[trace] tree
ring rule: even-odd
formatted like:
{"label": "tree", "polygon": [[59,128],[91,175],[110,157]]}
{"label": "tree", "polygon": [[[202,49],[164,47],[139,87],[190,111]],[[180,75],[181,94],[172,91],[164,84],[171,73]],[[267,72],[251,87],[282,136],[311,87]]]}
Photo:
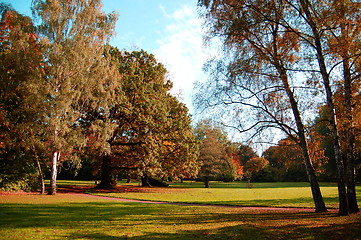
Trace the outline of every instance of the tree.
{"label": "tree", "polygon": [[269,164],[268,160],[262,157],[254,157],[256,158],[251,158],[251,159],[247,161],[244,167],[245,175],[247,177],[248,181],[249,185],[250,184],[252,176],[253,175],[258,173],[262,170],[266,168]]}
{"label": "tree", "polygon": [[[286,138],[279,141],[277,145],[269,147],[262,155],[265,158],[270,162],[270,166],[276,176],[274,176],[277,181],[303,181],[307,180],[307,176],[302,169],[302,153],[297,145],[291,138]],[[315,168],[315,173],[319,176],[324,172],[323,167],[327,162],[327,159],[324,155],[324,151],[320,150],[320,146],[314,146],[317,141],[313,139],[310,145],[310,154],[312,157],[312,163]]]}
{"label": "tree", "polygon": [[106,140],[110,147],[110,152],[102,157],[102,180],[99,187],[104,188],[111,188],[116,183],[111,181],[111,175],[122,170],[135,170],[142,179],[143,186],[150,185],[149,178],[163,178],[183,176],[192,176],[197,174],[198,168],[196,161],[198,153],[198,145],[192,132],[187,108],[168,92],[173,86],[166,76],[167,72],[163,65],[157,61],[153,55],[143,51],[123,52],[113,47],[111,53],[113,61],[122,77],[122,85],[118,89],[124,93],[124,99],[114,104],[109,114],[99,116],[116,125]]}
{"label": "tree", "polygon": [[[361,51],[359,40],[360,36],[360,31],[357,25],[360,20],[360,3],[347,0],[343,1],[330,1],[327,9],[325,9],[326,20],[320,24],[330,27],[331,31],[328,35],[328,46],[331,52],[336,58],[341,60],[342,70],[343,94],[339,100],[334,103],[340,102],[344,103],[336,109],[339,114],[337,117],[339,120],[341,139],[344,130],[346,147],[341,146],[341,150],[345,153],[345,163],[348,204],[350,213],[355,213],[359,212],[356,196],[355,181],[355,144],[356,138],[354,117],[356,117],[354,107],[356,98],[355,97],[360,88],[359,72],[355,66],[359,64]],[[334,21],[335,18],[339,20]]]}
{"label": "tree", "polygon": [[242,159],[242,155],[244,157],[247,157],[247,152],[242,152],[239,150],[243,147],[249,148],[252,152],[253,150],[249,147],[239,143],[234,143],[230,141],[226,144],[226,151],[234,167],[234,175],[233,179],[231,177],[230,180],[240,180],[241,180],[244,174],[244,168],[242,162],[242,160],[244,160],[244,158]]}
{"label": "tree", "polygon": [[243,169],[238,164],[233,162],[237,159],[234,155],[236,153],[232,145],[227,138],[227,137],[218,126],[212,126],[211,122],[207,120],[199,122],[195,130],[196,135],[198,140],[201,141],[200,152],[198,160],[201,164],[201,168],[198,177],[204,181],[206,189],[207,187],[208,189],[210,180],[214,180],[233,181],[235,178],[240,177],[239,174]]}
{"label": "tree", "polygon": [[238,149],[237,149],[239,157],[241,161],[242,166],[243,165],[249,160],[252,158],[258,157],[257,155],[252,148],[252,147],[242,144],[239,144]]}
{"label": "tree", "polygon": [[[300,47],[299,36],[280,23],[289,17],[288,7],[285,1],[265,1],[261,2],[245,1],[240,2],[236,1],[218,0],[210,1],[199,1],[200,5],[206,7],[204,16],[208,24],[210,37],[219,37],[223,42],[226,51],[229,55],[225,64],[216,63],[215,72],[219,74],[207,85],[203,85],[202,96],[197,105],[210,108],[218,105],[227,106],[242,105],[242,110],[232,108],[230,113],[235,115],[237,126],[232,126],[241,132],[255,130],[256,135],[270,128],[278,128],[294,140],[299,146],[302,151],[305,167],[309,180],[317,212],[324,212],[326,209],[310,156],[305,127],[300,106],[306,102],[300,103],[301,97],[307,90],[292,84],[292,77],[297,77],[289,71],[295,65]],[[246,111],[248,120],[240,120],[241,110]],[[250,115],[255,118],[250,121]]]}
{"label": "tree", "polygon": [[110,65],[104,56],[105,44],[112,35],[116,18],[115,13],[107,15],[101,11],[101,0],[44,0],[35,0],[32,7],[34,14],[42,20],[38,30],[44,50],[44,58],[48,67],[41,81],[41,86],[46,92],[47,99],[44,103],[42,121],[46,130],[48,154],[52,156],[51,171],[51,186],[49,194],[56,194],[56,185],[57,167],[60,161],[66,158],[71,159],[77,159],[76,154],[80,147],[84,146],[86,138],[81,134],[81,130],[78,126],[78,122],[89,106],[100,108],[107,110],[107,100],[111,94],[112,79]]}
{"label": "tree", "polygon": [[[29,190],[29,185],[37,188],[40,186],[40,194],[44,193],[44,183],[41,156],[42,155],[43,143],[41,138],[42,132],[42,127],[38,120],[41,110],[40,106],[44,100],[41,87],[38,87],[38,81],[44,71],[42,52],[34,26],[30,18],[22,15],[13,10],[8,6],[0,3],[0,13],[1,17],[0,30],[0,129],[1,145],[0,156],[2,173],[0,177],[1,185],[6,188],[5,184],[18,186],[24,190]],[[39,184],[33,184],[35,175],[39,176]],[[38,174],[35,173],[37,168]]]}
{"label": "tree", "polygon": [[[322,79],[326,95],[326,100],[328,111],[333,143],[333,145],[338,176],[339,207],[339,215],[344,216],[349,214],[349,207],[344,179],[345,173],[344,162],[342,158],[340,144],[340,138],[338,129],[337,118],[335,110],[335,105],[333,96],[331,79],[330,75],[331,73],[328,68],[326,57],[326,52],[330,50],[323,44],[326,35],[322,35],[322,30],[325,26],[323,23],[318,21],[320,15],[319,11],[327,10],[327,6],[317,4],[307,0],[300,0],[300,10],[304,17],[306,25],[311,30],[307,33],[309,37],[308,41],[309,45],[314,49]],[[348,61],[343,61],[344,73],[344,77],[349,74],[347,69]],[[341,46],[346,48],[346,55],[341,56],[344,57],[348,54],[347,46]],[[343,32],[342,28],[343,23],[341,23],[341,32]],[[332,18],[338,18],[334,14]]]}

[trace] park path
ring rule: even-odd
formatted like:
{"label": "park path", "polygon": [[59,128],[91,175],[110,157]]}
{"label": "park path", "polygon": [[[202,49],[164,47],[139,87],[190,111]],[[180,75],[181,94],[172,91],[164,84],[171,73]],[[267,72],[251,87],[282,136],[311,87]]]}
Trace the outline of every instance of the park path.
{"label": "park path", "polygon": [[[276,207],[267,207],[247,206],[243,206],[221,205],[208,204],[188,203],[179,203],[173,202],[153,201],[139,200],[120,198],[110,197],[100,196],[83,193],[72,193],[74,194],[78,194],[83,196],[86,197],[102,199],[113,201],[130,202],[140,203],[151,204],[165,204],[169,205],[186,206],[194,206],[213,207],[234,208],[242,209],[255,210],[261,210],[280,211],[284,211],[305,212],[315,212],[315,209],[309,208],[298,208]],[[328,211],[332,212],[336,212],[339,210],[337,209],[328,209]]]}

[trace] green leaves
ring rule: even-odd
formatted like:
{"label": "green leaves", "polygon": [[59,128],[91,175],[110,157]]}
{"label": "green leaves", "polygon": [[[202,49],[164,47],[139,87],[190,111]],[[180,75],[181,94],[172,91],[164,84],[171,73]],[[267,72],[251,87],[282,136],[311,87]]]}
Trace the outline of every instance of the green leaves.
{"label": "green leaves", "polygon": [[150,177],[163,177],[194,176],[197,172],[197,168],[195,163],[197,158],[197,143],[192,132],[191,123],[187,108],[168,92],[171,88],[171,83],[166,77],[167,71],[161,63],[157,62],[154,56],[144,51],[122,52],[115,48],[110,51],[114,63],[118,66],[122,81],[121,90],[124,94],[124,101],[118,102],[113,110],[114,114],[109,115],[109,119],[117,124],[117,128],[114,131],[112,138],[108,140],[111,146],[111,154],[114,161],[113,168],[133,168],[138,169],[138,174]]}

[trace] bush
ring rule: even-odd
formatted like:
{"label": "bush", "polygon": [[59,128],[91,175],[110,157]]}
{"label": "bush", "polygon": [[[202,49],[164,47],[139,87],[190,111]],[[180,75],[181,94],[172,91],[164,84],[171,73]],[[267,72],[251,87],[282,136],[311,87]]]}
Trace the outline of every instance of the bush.
{"label": "bush", "polygon": [[163,187],[167,187],[170,185],[162,180],[153,178],[148,178],[148,181],[151,186]]}
{"label": "bush", "polygon": [[39,182],[37,176],[34,174],[28,174],[21,178],[16,178],[15,176],[3,175],[0,179],[0,191],[34,191],[38,189],[39,187]]}

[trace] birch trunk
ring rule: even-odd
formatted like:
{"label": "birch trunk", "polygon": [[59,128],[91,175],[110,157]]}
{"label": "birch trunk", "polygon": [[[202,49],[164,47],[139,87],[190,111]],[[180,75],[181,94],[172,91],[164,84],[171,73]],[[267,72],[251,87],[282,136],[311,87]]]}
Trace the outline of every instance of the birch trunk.
{"label": "birch trunk", "polygon": [[51,170],[50,183],[50,188],[48,194],[51,195],[55,195],[57,190],[56,182],[57,176],[57,165],[60,154],[60,152],[59,151],[55,151],[53,154]]}
{"label": "birch trunk", "polygon": [[284,88],[287,94],[296,123],[297,129],[297,134],[300,140],[299,145],[301,148],[307,175],[310,185],[316,212],[327,212],[327,211],[319,185],[311,159],[305,133],[305,130],[298,107],[298,106],[293,93],[289,85],[288,78],[284,71],[281,69],[278,70],[281,72],[281,77]]}
{"label": "birch trunk", "polygon": [[305,14],[306,20],[310,27],[313,35],[314,41],[314,46],[316,50],[316,54],[319,66],[320,71],[322,76],[324,88],[325,88],[326,96],[327,107],[329,111],[329,118],[331,126],[332,139],[335,156],[337,172],[338,182],[339,209],[338,215],[345,216],[349,214],[348,207],[348,202],[345,184],[344,177],[344,165],[341,153],[339,138],[339,135],[337,127],[337,120],[335,112],[335,108],[333,98],[333,94],[331,89],[329,75],[327,71],[319,30],[311,15],[309,8],[310,4],[308,0],[300,0],[300,2],[302,9]]}

